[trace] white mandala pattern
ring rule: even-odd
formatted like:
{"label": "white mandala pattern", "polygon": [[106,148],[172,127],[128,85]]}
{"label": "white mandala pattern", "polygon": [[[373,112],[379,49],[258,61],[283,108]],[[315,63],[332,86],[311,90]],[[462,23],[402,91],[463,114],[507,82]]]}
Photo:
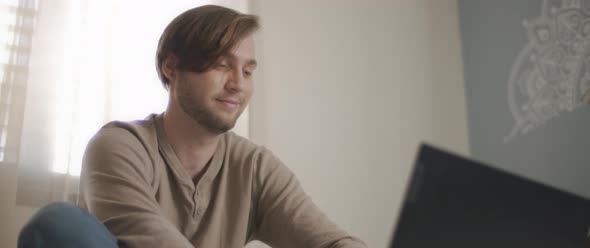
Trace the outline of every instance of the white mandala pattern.
{"label": "white mandala pattern", "polygon": [[515,124],[510,133],[504,138],[504,142],[508,142],[516,136],[528,133],[539,126],[565,112],[571,112],[582,105],[580,99],[583,93],[590,88],[590,0],[543,0],[541,17],[523,22],[529,41],[518,55],[513,65],[508,84],[508,101],[511,113],[515,120]]}

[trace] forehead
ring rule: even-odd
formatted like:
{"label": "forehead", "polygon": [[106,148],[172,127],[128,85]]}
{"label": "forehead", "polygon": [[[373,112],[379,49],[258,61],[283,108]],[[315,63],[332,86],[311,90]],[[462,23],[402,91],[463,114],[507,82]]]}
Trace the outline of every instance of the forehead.
{"label": "forehead", "polygon": [[243,61],[250,61],[255,60],[255,43],[253,35],[248,35],[248,36],[242,39],[235,44],[230,50],[228,55],[227,56],[231,59]]}

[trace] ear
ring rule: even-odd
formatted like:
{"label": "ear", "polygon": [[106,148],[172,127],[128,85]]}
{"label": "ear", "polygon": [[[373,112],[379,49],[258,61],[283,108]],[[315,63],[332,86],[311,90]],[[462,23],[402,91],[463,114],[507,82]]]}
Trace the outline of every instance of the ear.
{"label": "ear", "polygon": [[177,75],[177,71],[176,66],[177,68],[178,59],[174,54],[170,53],[166,56],[166,57],[162,63],[162,72],[166,78],[167,78],[169,83],[173,81]]}

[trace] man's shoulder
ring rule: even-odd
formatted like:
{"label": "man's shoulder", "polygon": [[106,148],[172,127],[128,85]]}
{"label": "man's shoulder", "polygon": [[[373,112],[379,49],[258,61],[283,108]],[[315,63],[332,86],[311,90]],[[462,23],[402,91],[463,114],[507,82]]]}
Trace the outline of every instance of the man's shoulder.
{"label": "man's shoulder", "polygon": [[257,144],[250,140],[232,132],[227,132],[225,135],[225,142],[227,146],[227,151],[230,159],[236,164],[246,163],[253,164],[259,164],[262,162],[268,162],[268,160],[277,160],[274,162],[279,162],[275,156],[269,149],[262,145]]}
{"label": "man's shoulder", "polygon": [[263,148],[263,147],[246,138],[239,135],[230,131],[226,133],[225,132],[224,137],[225,143],[229,153],[237,155],[244,155],[249,154],[255,152],[260,152]]}
{"label": "man's shoulder", "polygon": [[93,137],[90,142],[93,143],[101,143],[105,145],[112,145],[124,143],[137,146],[142,146],[149,149],[157,145],[157,135],[155,123],[157,115],[153,114],[143,120],[127,121],[112,121],[104,125]]}

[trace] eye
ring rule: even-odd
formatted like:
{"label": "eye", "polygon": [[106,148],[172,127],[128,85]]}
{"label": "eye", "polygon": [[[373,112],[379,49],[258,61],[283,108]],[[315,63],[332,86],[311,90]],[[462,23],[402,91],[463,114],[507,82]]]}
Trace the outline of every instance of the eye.
{"label": "eye", "polygon": [[213,64],[213,68],[219,70],[225,71],[230,69],[231,66],[229,62],[225,59],[221,59]]}
{"label": "eye", "polygon": [[244,77],[249,78],[253,75],[256,68],[254,67],[256,66],[246,66],[242,68],[243,73]]}
{"label": "eye", "polygon": [[216,63],[215,66],[217,68],[224,69],[222,68],[227,68],[230,66],[226,63],[222,62],[220,63]]}

